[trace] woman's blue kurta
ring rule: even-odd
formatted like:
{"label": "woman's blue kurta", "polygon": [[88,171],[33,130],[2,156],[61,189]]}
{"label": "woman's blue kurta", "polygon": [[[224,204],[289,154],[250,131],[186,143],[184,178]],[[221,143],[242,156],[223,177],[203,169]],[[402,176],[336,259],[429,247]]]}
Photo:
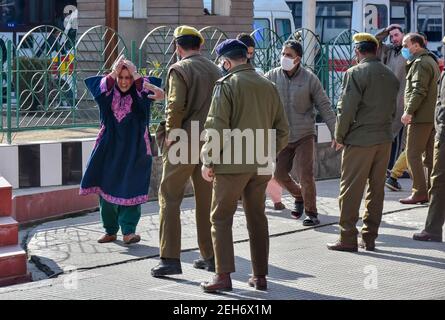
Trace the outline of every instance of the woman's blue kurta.
{"label": "woman's blue kurta", "polygon": [[[147,202],[152,160],[148,127],[150,119],[150,108],[152,100],[147,97],[148,91],[136,89],[135,82],[128,92],[122,93],[115,84],[108,88],[107,83],[111,79],[106,77],[92,77],[85,80],[86,85],[92,94],[100,109],[101,129],[99,133],[85,172],[81,182],[80,194],[84,195],[93,193],[97,193],[110,203],[128,206],[136,205]],[[156,85],[160,86],[160,79],[150,78],[142,81],[148,81]]]}

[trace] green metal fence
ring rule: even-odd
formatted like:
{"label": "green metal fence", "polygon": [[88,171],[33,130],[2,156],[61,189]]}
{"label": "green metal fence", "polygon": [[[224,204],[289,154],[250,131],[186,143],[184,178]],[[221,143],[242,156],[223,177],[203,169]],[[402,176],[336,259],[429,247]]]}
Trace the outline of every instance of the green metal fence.
{"label": "green metal fence", "polygon": [[[87,77],[108,72],[112,64],[110,51],[125,55],[135,62],[141,74],[162,77],[164,84],[168,69],[176,60],[173,36],[174,26],[160,26],[150,31],[139,45],[132,40],[131,47],[127,48],[121,36],[112,29],[102,26],[96,26],[87,30],[75,41],[65,36],[62,30],[52,26],[39,26],[28,32],[16,47],[10,40],[0,37],[5,46],[0,46],[0,72],[3,88],[0,92],[0,134],[6,134],[8,143],[12,142],[14,133],[32,130],[88,127],[99,127],[99,112],[93,99],[85,87],[84,81]],[[341,87],[342,74],[348,66],[352,65],[353,57],[351,38],[353,32],[345,31],[327,44],[321,44],[317,35],[306,29],[299,29],[289,37],[301,42],[304,50],[302,64],[313,71],[320,79],[330,98],[335,103]],[[251,32],[256,44],[255,66],[265,72],[280,65],[281,46],[287,39],[279,37],[272,29],[258,29]],[[201,52],[210,59],[216,62],[215,47],[229,37],[218,28],[209,26],[200,30],[206,40]],[[164,102],[153,105],[152,122],[157,124],[164,116]],[[336,61],[343,61],[344,68],[337,68]]]}

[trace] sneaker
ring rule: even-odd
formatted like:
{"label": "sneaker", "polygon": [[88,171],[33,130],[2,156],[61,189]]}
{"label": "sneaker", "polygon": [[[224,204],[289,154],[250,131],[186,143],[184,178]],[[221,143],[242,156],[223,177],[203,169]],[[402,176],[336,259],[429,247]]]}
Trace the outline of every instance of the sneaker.
{"label": "sneaker", "polygon": [[398,179],[392,178],[394,177],[390,177],[386,180],[385,184],[390,190],[394,191],[398,191],[402,190],[402,188],[400,184],[397,180]]}

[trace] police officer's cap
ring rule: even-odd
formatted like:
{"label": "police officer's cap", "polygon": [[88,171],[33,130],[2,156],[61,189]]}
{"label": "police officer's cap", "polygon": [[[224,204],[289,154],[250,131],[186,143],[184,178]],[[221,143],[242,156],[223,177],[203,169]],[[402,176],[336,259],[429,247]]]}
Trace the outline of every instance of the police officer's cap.
{"label": "police officer's cap", "polygon": [[220,43],[216,48],[216,52],[218,56],[218,58],[227,54],[230,52],[239,50],[244,51],[247,53],[248,49],[246,45],[242,42],[240,40],[234,39],[227,39]]}
{"label": "police officer's cap", "polygon": [[200,43],[201,45],[204,44],[204,39],[202,35],[196,28],[189,26],[183,25],[185,26],[180,26],[175,29],[173,35],[175,39],[178,39],[185,36],[194,36],[199,38],[200,39]]}
{"label": "police officer's cap", "polygon": [[376,38],[376,37],[369,33],[357,33],[353,35],[353,38],[354,44],[358,45],[366,43],[374,43],[377,47],[379,46],[379,42]]}

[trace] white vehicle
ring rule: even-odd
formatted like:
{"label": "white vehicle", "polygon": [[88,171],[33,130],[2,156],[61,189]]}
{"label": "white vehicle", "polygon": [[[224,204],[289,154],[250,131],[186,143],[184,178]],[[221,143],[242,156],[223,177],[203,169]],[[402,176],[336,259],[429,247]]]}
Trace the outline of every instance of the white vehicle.
{"label": "white vehicle", "polygon": [[295,30],[294,20],[291,11],[289,7],[284,0],[254,0],[254,24],[253,29],[265,28],[273,30],[280,38],[284,40],[288,38]]}
{"label": "white vehicle", "polygon": [[[428,48],[440,56],[441,52],[437,49],[441,46],[441,41],[445,34],[444,25],[444,0],[438,0],[354,0],[346,1],[324,0],[317,0],[316,17],[316,33],[320,35],[320,38],[323,43],[327,43],[342,31],[346,29],[354,30],[360,32],[366,32],[375,33],[379,30],[393,23],[398,23],[408,32],[421,32],[425,33],[428,39]],[[296,29],[302,27],[301,23],[302,9],[302,0],[287,0],[286,2],[291,9]]]}

